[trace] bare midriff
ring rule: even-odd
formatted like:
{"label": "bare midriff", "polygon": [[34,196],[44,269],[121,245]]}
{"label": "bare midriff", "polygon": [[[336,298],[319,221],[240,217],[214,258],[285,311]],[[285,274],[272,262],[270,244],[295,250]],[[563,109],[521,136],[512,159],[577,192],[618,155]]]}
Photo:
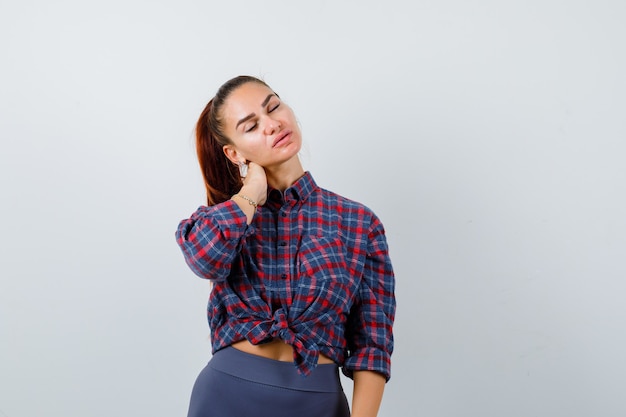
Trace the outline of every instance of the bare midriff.
{"label": "bare midriff", "polygon": [[[233,347],[241,351],[251,354],[283,362],[293,362],[293,347],[280,340],[273,340],[270,342],[259,345],[254,345],[246,340],[240,341],[232,344]],[[319,364],[329,364],[334,363],[330,358],[320,353],[318,361]]]}

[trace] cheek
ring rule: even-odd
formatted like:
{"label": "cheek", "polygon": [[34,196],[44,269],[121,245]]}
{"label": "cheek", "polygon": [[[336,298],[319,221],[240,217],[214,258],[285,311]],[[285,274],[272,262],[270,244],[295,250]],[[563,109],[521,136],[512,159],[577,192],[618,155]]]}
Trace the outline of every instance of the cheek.
{"label": "cheek", "polygon": [[259,155],[263,153],[265,149],[265,140],[263,135],[255,134],[244,138],[240,143],[239,150],[249,158],[247,159],[252,159],[255,155]]}
{"label": "cheek", "polygon": [[288,112],[288,116],[293,123],[296,124],[297,124],[297,120],[296,119],[295,114],[289,107]]}

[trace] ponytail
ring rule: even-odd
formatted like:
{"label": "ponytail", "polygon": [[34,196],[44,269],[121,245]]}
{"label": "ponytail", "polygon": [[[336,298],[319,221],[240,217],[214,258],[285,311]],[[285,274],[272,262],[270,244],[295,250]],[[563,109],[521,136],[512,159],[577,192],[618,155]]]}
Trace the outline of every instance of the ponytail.
{"label": "ponytail", "polygon": [[238,173],[238,167],[228,160],[223,151],[223,144],[216,138],[222,136],[213,129],[211,121],[215,119],[213,114],[213,98],[206,106],[200,116],[196,126],[196,149],[199,162],[205,184],[207,196],[207,205],[210,206],[226,201],[232,197],[243,185]]}

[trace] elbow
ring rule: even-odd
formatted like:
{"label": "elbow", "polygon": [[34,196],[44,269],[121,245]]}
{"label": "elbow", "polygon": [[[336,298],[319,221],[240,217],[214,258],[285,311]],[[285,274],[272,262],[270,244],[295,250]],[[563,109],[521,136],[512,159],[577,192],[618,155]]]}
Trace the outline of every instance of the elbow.
{"label": "elbow", "polygon": [[202,262],[194,262],[186,257],[186,262],[189,267],[192,271],[195,274],[199,277],[205,279],[214,279],[213,269],[208,265]]}
{"label": "elbow", "polygon": [[188,266],[198,277],[215,281],[221,281],[225,280],[229,272],[229,268],[226,268],[217,261],[210,259],[205,256],[193,256],[183,250],[183,252],[185,259],[185,261]]}
{"label": "elbow", "polygon": [[217,261],[210,255],[211,253],[205,245],[195,239],[186,239],[180,229],[177,235],[177,242],[187,265],[193,273],[203,279],[218,280],[220,275],[219,261]]}

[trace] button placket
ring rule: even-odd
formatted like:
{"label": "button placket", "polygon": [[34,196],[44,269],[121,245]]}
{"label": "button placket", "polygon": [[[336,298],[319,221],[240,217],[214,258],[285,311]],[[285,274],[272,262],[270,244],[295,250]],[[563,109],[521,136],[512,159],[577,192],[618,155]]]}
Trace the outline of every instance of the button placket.
{"label": "button placket", "polygon": [[281,281],[280,290],[282,294],[282,298],[288,306],[292,303],[291,291],[291,282],[290,278],[291,266],[294,261],[293,256],[290,252],[291,247],[290,243],[291,235],[291,229],[290,212],[291,206],[290,201],[286,201],[280,211],[280,216],[278,217],[277,244],[277,255],[280,262],[278,273]]}

